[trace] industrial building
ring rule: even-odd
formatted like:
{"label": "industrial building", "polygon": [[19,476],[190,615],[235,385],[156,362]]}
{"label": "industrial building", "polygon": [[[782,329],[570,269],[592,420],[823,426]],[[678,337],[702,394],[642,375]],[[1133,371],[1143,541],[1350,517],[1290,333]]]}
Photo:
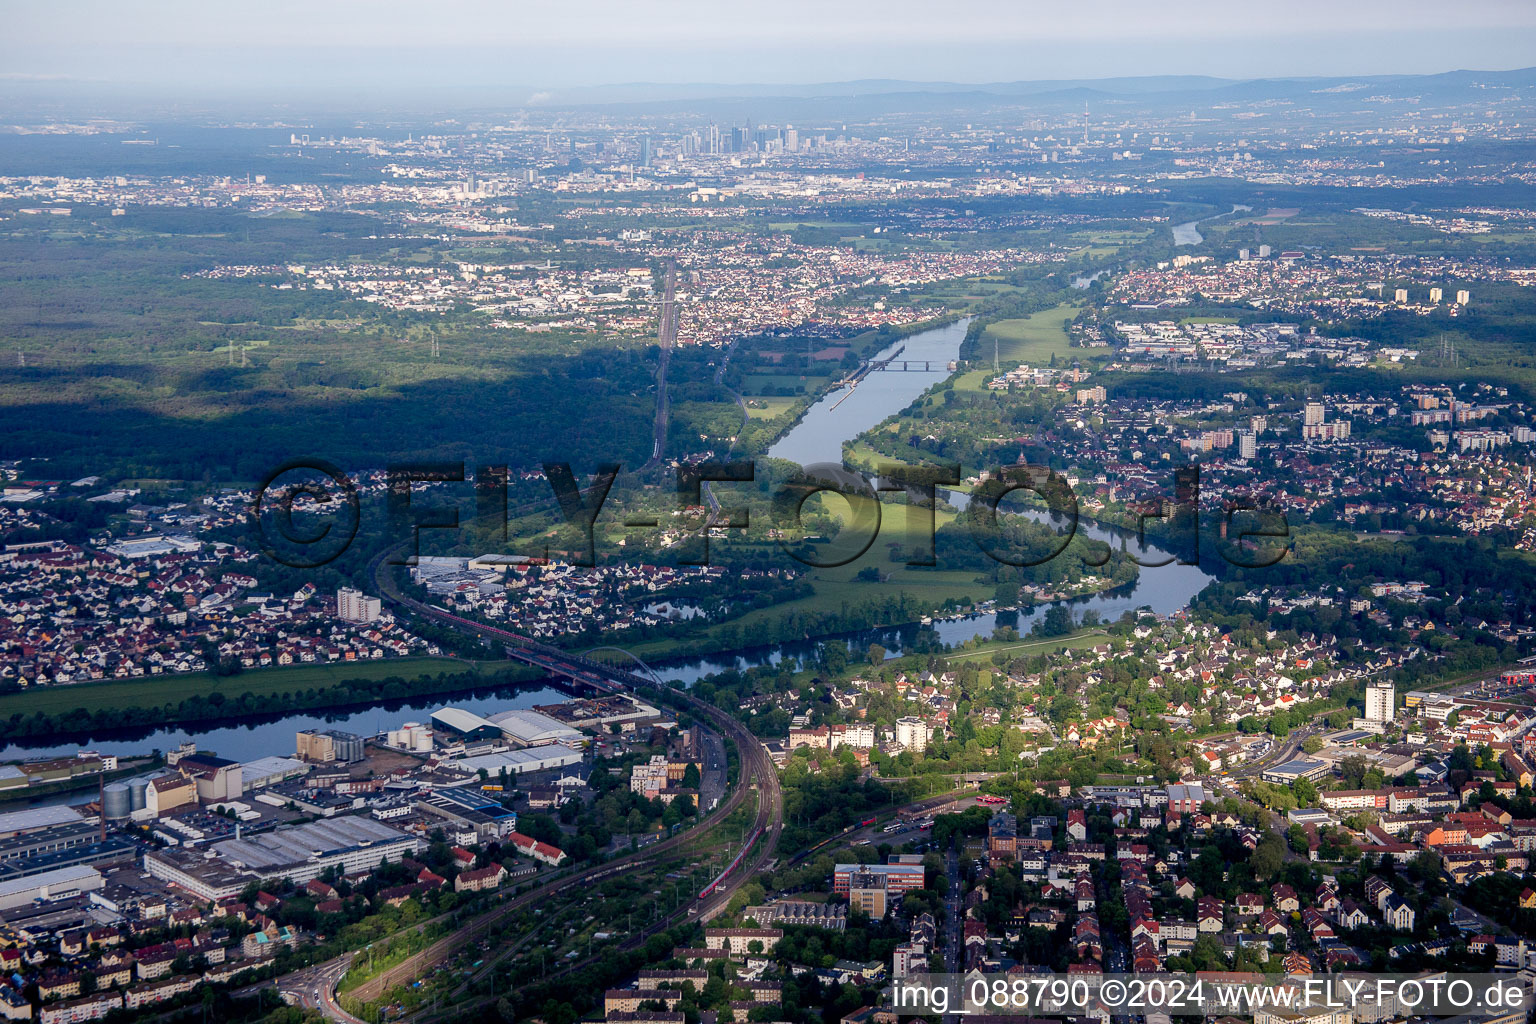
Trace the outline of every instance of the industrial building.
{"label": "industrial building", "polygon": [[63,868],[18,879],[0,881],[0,912],[25,906],[39,900],[50,902],[59,901],[102,889],[105,883],[102,874],[89,866]]}
{"label": "industrial building", "polygon": [[641,722],[658,720],[663,716],[658,709],[627,693],[618,693],[570,700],[557,705],[541,706],[533,709],[567,725],[587,730],[604,730],[611,724],[619,724],[622,730],[629,731]]}
{"label": "industrial building", "polygon": [[196,789],[198,802],[205,804],[219,803],[239,799],[243,794],[242,766],[236,762],[207,754],[199,753],[181,757],[176,766],[182,776],[192,781]]}
{"label": "industrial building", "polygon": [[296,737],[296,757],[311,762],[332,762],[351,763],[361,761],[365,758],[365,742],[363,738],[354,734],[333,730],[320,731],[300,731]]}
{"label": "industrial building", "polygon": [[556,744],[532,749],[513,750],[483,755],[460,758],[452,762],[454,767],[473,773],[484,771],[493,779],[498,777],[504,768],[509,775],[515,775],[540,771],[581,763],[582,755],[566,746]]}
{"label": "industrial building", "polygon": [[455,842],[463,841],[468,833],[473,833],[473,837],[467,840],[470,844],[497,840],[515,831],[517,819],[515,812],[504,808],[500,803],[477,791],[469,790],[445,790],[415,801],[415,809],[428,816],[446,821],[456,832]]}
{"label": "industrial building", "polygon": [[157,777],[150,782],[146,794],[146,810],[152,817],[160,817],[180,808],[194,805],[198,802],[195,781],[177,774]]}
{"label": "industrial building", "polygon": [[350,816],[279,829],[272,833],[216,843],[205,853],[192,853],[177,849],[151,851],[145,855],[145,869],[152,875],[206,899],[219,899],[237,893],[252,881],[278,878],[299,884],[314,880],[332,866],[346,873],[375,869],[384,859],[395,861],[418,852],[417,838],[369,818]]}
{"label": "industrial building", "polygon": [[465,744],[496,742],[503,738],[503,730],[494,722],[460,708],[446,707],[432,713],[431,719],[434,729],[440,732],[445,740],[462,740]]}
{"label": "industrial building", "polygon": [[1289,785],[1302,778],[1314,781],[1328,774],[1331,767],[1330,762],[1302,757],[1298,757],[1291,760],[1264,770],[1261,774],[1262,781],[1285,785]]}
{"label": "industrial building", "polygon": [[430,754],[433,749],[433,729],[417,722],[405,722],[401,729],[388,731],[385,741],[390,748],[415,753]]}
{"label": "industrial building", "polygon": [[144,859],[144,868],[151,876],[205,900],[220,900],[237,894],[257,878],[250,873],[219,859],[208,851],[195,851],[185,847],[170,847],[147,852]]}
{"label": "industrial building", "polygon": [[138,859],[139,846],[131,840],[113,837],[85,844],[39,852],[0,862],[0,879],[11,880],[34,876],[67,868],[86,866],[100,868],[112,865],[133,864]]}
{"label": "industrial building", "polygon": [[74,809],[66,806],[44,806],[0,814],[0,840],[35,832],[63,825],[75,825],[87,820]]}
{"label": "industrial building", "polygon": [[505,738],[520,747],[532,747],[558,743],[570,745],[578,745],[585,741],[580,731],[552,717],[533,710],[520,709],[506,711],[490,716],[488,721],[498,727]]}
{"label": "industrial building", "polygon": [[241,769],[243,785],[247,791],[263,788],[303,776],[311,770],[311,765],[297,759],[278,756],[269,756],[242,764]]}
{"label": "industrial building", "polygon": [[16,835],[0,841],[0,863],[6,862],[93,844],[101,838],[101,827],[77,818],[75,822],[62,824],[45,829]]}

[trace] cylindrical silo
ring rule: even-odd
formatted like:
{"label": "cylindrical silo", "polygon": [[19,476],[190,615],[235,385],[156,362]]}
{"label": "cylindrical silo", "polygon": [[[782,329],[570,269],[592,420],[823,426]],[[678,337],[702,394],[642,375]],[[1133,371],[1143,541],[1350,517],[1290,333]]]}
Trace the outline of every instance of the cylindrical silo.
{"label": "cylindrical silo", "polygon": [[146,806],[147,801],[146,794],[149,783],[147,779],[138,778],[131,780],[128,784],[130,792],[130,807],[132,811],[143,810]]}
{"label": "cylindrical silo", "polygon": [[122,820],[129,817],[132,809],[132,797],[129,785],[120,782],[106,785],[103,792],[103,813],[108,820]]}

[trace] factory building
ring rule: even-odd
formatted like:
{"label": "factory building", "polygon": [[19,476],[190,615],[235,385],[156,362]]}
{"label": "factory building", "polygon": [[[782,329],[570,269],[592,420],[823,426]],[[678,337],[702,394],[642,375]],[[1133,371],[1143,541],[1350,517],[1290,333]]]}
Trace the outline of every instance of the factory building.
{"label": "factory building", "polygon": [[206,804],[220,803],[239,799],[243,794],[242,768],[239,763],[207,754],[200,753],[181,757],[176,766],[181,775],[195,785],[198,803]]}
{"label": "factory building", "polygon": [[62,825],[75,825],[87,820],[71,807],[63,806],[44,806],[0,814],[0,839],[36,832]]}
{"label": "factory building", "polygon": [[365,742],[363,738],[354,734],[333,730],[320,731],[300,731],[296,737],[296,757],[306,761],[327,763],[332,762],[351,763],[363,760],[365,756]]}
{"label": "factory building", "polygon": [[64,869],[85,866],[101,868],[111,865],[133,864],[137,859],[139,848],[133,841],[121,838],[109,838],[82,845],[75,845],[36,853],[0,862],[0,879],[7,880],[19,879]]}
{"label": "factory building", "polygon": [[19,879],[0,881],[0,912],[25,906],[39,900],[54,902],[101,890],[105,883],[102,874],[89,866],[81,866],[58,869]]}
{"label": "factory building", "polygon": [[439,732],[444,741],[462,740],[466,745],[500,741],[503,737],[503,730],[496,723],[460,708],[446,707],[432,713],[431,720],[434,730]]}
{"label": "factory building", "polygon": [[456,789],[442,791],[416,801],[414,807],[421,813],[447,822],[454,833],[456,842],[472,844],[497,840],[514,832],[516,828],[517,814],[477,791]]}
{"label": "factory building", "polygon": [[51,853],[96,843],[100,837],[100,827],[78,818],[75,823],[67,823],[36,831],[14,836],[0,841],[0,863]]}
{"label": "factory building", "polygon": [[395,749],[414,753],[431,754],[433,747],[433,729],[418,722],[407,722],[399,730],[390,730],[387,734],[386,741],[388,746]]}
{"label": "factory building", "polygon": [[179,849],[156,850],[145,854],[145,868],[150,874],[205,899],[220,899],[238,892],[251,882],[276,878],[300,884],[313,880],[333,866],[345,873],[374,870],[384,859],[395,861],[418,852],[417,838],[369,818],[349,816],[285,828],[266,834],[214,843],[207,852],[193,853]]}
{"label": "factory building", "polygon": [[178,774],[158,777],[150,782],[146,795],[146,809],[152,817],[161,817],[178,809],[197,804],[197,790],[193,780]]}
{"label": "factory building", "polygon": [[485,771],[490,778],[498,778],[504,768],[509,775],[515,775],[546,770],[581,763],[582,755],[566,746],[556,744],[532,749],[513,750],[497,753],[460,758],[451,763],[454,767],[473,773]]}
{"label": "factory building", "polygon": [[548,715],[532,710],[520,709],[502,712],[491,716],[488,721],[499,728],[503,736],[515,745],[521,747],[533,747],[553,744],[580,745],[584,740],[583,734],[578,730]]}
{"label": "factory building", "polygon": [[292,758],[277,756],[268,756],[241,765],[241,775],[244,788],[248,791],[259,789],[304,776],[311,770],[311,766],[303,761]]}

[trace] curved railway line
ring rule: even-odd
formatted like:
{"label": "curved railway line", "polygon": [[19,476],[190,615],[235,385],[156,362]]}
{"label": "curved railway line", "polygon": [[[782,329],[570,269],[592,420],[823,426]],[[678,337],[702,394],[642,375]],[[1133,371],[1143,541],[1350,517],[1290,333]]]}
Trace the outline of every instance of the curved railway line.
{"label": "curved railway line", "polygon": [[[692,916],[703,922],[718,913],[740,887],[774,856],[782,826],[783,801],[776,768],[761,742],[735,718],[684,691],[669,689],[644,676],[555,648],[508,631],[467,620],[422,603],[400,592],[389,573],[380,571],[399,547],[378,553],[368,567],[384,600],[410,611],[505,645],[510,656],[601,691],[645,690],[664,702],[683,706],[730,738],[736,745],[740,761],[738,782],[729,795],[692,829],[596,867],[553,879],[507,901],[347,993],[349,998],[374,1003],[392,988],[415,980],[491,930],[493,926],[522,909],[541,904],[571,888],[585,888],[605,878],[651,864],[663,855],[694,842],[740,807],[755,787],[758,808],[751,832],[753,839],[722,874],[697,897],[626,940],[622,948],[631,948],[662,929]],[[312,976],[318,969],[351,961],[351,953],[294,975]],[[568,973],[599,961],[602,953],[568,965],[558,973]],[[502,957],[485,963],[470,983],[485,977]],[[457,1001],[452,1012],[463,1013],[468,1004]],[[443,915],[416,926],[421,929],[448,916]]]}

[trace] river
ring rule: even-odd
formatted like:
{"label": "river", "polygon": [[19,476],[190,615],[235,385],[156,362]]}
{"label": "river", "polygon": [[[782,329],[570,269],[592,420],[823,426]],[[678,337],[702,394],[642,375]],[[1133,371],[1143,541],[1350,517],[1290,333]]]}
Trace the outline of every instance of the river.
{"label": "river", "polygon": [[1171,226],[1175,246],[1196,245],[1203,243],[1203,237],[1198,230],[1199,224],[1238,212],[1251,211],[1252,207],[1248,205],[1234,204],[1231,210],[1226,214],[1219,214]]}
{"label": "river", "polygon": [[[956,359],[970,322],[968,318],[943,326],[912,334],[877,353],[875,362],[902,353],[895,361],[896,369],[871,372],[850,392],[846,388],[828,393],[808,410],[798,424],[768,449],[769,457],[789,460],[803,466],[825,463],[843,463],[842,444],[909,405],[914,399],[949,376],[948,363]],[[900,370],[902,362],[928,362],[932,370]]]}
{"label": "river", "polygon": [[[423,697],[325,716],[307,712],[188,729],[170,728],[99,737],[89,742],[106,752],[127,756],[174,749],[187,739],[224,757],[244,761],[293,751],[296,731],[326,727],[370,736],[410,721],[425,721],[433,711],[448,704],[481,714],[559,702],[567,697],[558,689],[507,687],[452,698]],[[905,346],[900,359],[931,361],[937,369],[926,371],[881,371],[870,374],[853,392],[835,391],[814,404],[801,421],[769,449],[769,455],[808,465],[842,461],[842,445],[908,405],[930,387],[948,377],[947,363],[957,358],[969,319],[911,335],[889,347],[875,358],[886,358]],[[1141,607],[1163,616],[1181,610],[1213,578],[1196,567],[1170,564],[1143,568],[1137,580],[1118,590],[1070,601],[1079,614],[1090,609],[1108,622]],[[712,673],[789,660],[801,666],[814,656],[820,641],[804,641],[659,662],[654,665],[663,677],[690,685]],[[997,627],[1013,627],[1024,633],[1048,604],[1029,609],[990,612],[935,621],[931,627],[945,644],[956,645],[976,637],[990,637]],[[841,634],[856,651],[878,642],[894,657],[916,638],[919,624]],[[1169,555],[1153,545],[1138,550],[1129,531],[1079,520],[1078,532],[1118,547],[1128,543],[1141,562],[1160,563]],[[71,754],[85,743],[21,742],[0,748],[0,761]],[[1025,512],[1045,522],[1046,512]],[[77,800],[93,798],[93,792],[72,797]]]}
{"label": "river", "polygon": [[[1090,609],[1106,622],[1119,618],[1126,611],[1145,609],[1161,616],[1181,611],[1214,578],[1195,565],[1159,564],[1172,556],[1156,545],[1137,546],[1132,532],[1079,519],[1077,529],[1081,535],[1132,551],[1141,562],[1149,563],[1132,583],[1113,591],[1068,600],[1078,617]],[[655,666],[663,677],[690,685],[709,675],[727,670],[778,664],[787,658],[802,667],[814,656],[820,641],[803,641],[659,663]],[[1050,604],[1041,604],[1030,608],[984,612],[935,620],[930,627],[946,645],[957,645],[975,638],[990,638],[996,628],[1011,627],[1027,634],[1036,616],[1043,614]],[[878,642],[893,657],[899,655],[915,638],[921,626],[911,624],[839,634],[856,652]],[[1045,512],[1024,512],[1042,522],[1048,518]]]}
{"label": "river", "polygon": [[[480,714],[558,703],[569,696],[549,685],[532,688],[512,686],[452,697],[424,697],[388,702],[360,710],[340,710],[330,715],[305,712],[276,716],[262,716],[233,724],[221,723],[144,731],[128,731],[120,736],[106,734],[91,742],[105,753],[127,756],[148,754],[154,750],[168,751],[191,739],[201,748],[233,760],[247,761],[270,755],[291,755],[295,747],[295,732],[308,729],[335,729],[370,736],[410,721],[425,722],[432,712],[449,704]],[[87,743],[53,743],[22,741],[0,748],[0,761],[71,755]],[[231,679],[225,686],[238,688],[238,679]],[[94,799],[94,788],[87,797]]]}
{"label": "river", "polygon": [[[932,385],[948,377],[948,372],[874,372],[843,402],[846,391],[833,392],[816,403],[803,419],[769,449],[768,455],[807,465],[842,462],[843,445],[907,406]],[[1128,611],[1143,607],[1162,616],[1181,610],[1214,578],[1193,565],[1156,565],[1171,556],[1153,545],[1138,549],[1130,532],[1079,520],[1078,532],[1118,547],[1128,545],[1142,563],[1150,563],[1132,584],[1111,593],[1071,600],[1077,612],[1092,610],[1107,622]],[[801,664],[814,653],[817,643],[805,642],[669,662],[657,668],[664,676],[691,684],[709,674],[756,665],[775,664],[787,657]],[[932,627],[944,643],[953,645],[978,637],[990,637],[996,628],[1010,626],[1027,633],[1034,615],[1042,614],[1047,604],[1028,610],[993,612],[936,621]],[[905,343],[903,357],[946,361],[957,358],[970,320],[914,334],[875,358],[884,358]],[[883,630],[870,630],[842,635],[857,649],[878,642],[894,655],[915,637],[917,625]],[[1046,512],[1025,512],[1044,522]],[[953,500],[964,500],[957,494],[948,495]]]}

